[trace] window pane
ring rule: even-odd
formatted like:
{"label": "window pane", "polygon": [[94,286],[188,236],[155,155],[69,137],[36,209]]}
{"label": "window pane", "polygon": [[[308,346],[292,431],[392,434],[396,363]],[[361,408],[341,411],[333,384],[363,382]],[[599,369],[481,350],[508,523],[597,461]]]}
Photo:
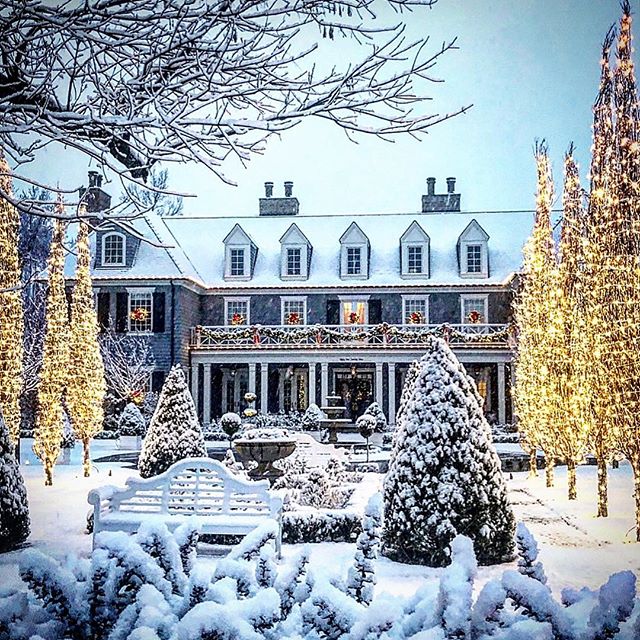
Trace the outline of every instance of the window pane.
{"label": "window pane", "polygon": [[129,293],[129,332],[152,332],[153,293]]}
{"label": "window pane", "polygon": [[229,300],[227,302],[226,325],[243,325],[248,324],[248,305],[246,301]]}
{"label": "window pane", "polygon": [[302,300],[283,300],[283,324],[306,324],[305,311],[305,302]]}
{"label": "window pane", "polygon": [[463,323],[468,323],[472,324],[477,323],[486,323],[485,312],[485,298],[465,298],[463,301],[463,317],[462,319]]}
{"label": "window pane", "polygon": [[230,254],[230,275],[235,276],[241,276],[245,275],[244,264],[244,249],[231,249]]}
{"label": "window pane", "polygon": [[366,318],[366,302],[362,301],[350,301],[341,303],[343,312],[342,314],[343,324],[365,324]]}
{"label": "window pane", "polygon": [[358,247],[347,247],[347,275],[357,275],[361,274],[361,249]]}
{"label": "window pane", "polygon": [[408,246],[407,265],[407,269],[408,273],[413,274],[418,274],[423,272],[422,261],[422,247],[418,246]]}
{"label": "window pane", "polygon": [[295,276],[296,275],[301,275],[301,249],[297,248],[288,248],[287,251],[287,275]]}
{"label": "window pane", "polygon": [[481,273],[482,269],[482,249],[481,245],[467,245],[467,273]]}
{"label": "window pane", "polygon": [[405,324],[424,324],[428,322],[427,313],[427,299],[407,299],[405,302]]}
{"label": "window pane", "polygon": [[121,235],[111,234],[104,237],[104,247],[103,264],[108,265],[120,265],[124,263],[124,239]]}

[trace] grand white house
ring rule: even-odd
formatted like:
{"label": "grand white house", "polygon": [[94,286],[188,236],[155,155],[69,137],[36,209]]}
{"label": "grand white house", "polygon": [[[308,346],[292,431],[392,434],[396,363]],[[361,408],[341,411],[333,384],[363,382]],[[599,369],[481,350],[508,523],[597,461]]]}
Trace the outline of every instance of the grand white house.
{"label": "grand white house", "polygon": [[[230,410],[242,410],[245,391],[257,393],[257,408],[264,412],[303,410],[310,403],[323,404],[329,394],[342,395],[350,417],[355,418],[375,399],[393,421],[404,377],[411,361],[421,356],[429,333],[443,334],[478,385],[489,420],[501,423],[512,421],[511,391],[513,340],[510,328],[512,297],[524,245],[533,223],[533,211],[462,212],[454,178],[448,178],[446,193],[436,193],[435,178],[429,178],[417,212],[309,215],[293,193],[293,183],[286,181],[282,197],[274,197],[274,185],[266,182],[264,197],[257,199],[255,214],[202,217],[147,215],[128,223],[102,222],[93,234],[93,274],[100,323],[117,331],[149,336],[157,365],[149,383],[157,389],[171,365],[179,361],[188,369],[193,396],[204,424]],[[94,210],[108,207],[109,197],[102,189],[99,175],[91,172],[87,197]],[[73,258],[68,258],[67,275],[73,277]]]}

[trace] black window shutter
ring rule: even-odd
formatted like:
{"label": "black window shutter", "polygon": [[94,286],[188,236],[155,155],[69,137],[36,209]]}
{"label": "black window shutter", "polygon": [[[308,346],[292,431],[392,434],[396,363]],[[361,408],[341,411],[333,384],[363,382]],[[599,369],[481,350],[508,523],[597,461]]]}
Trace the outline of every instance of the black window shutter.
{"label": "black window shutter", "polygon": [[109,325],[110,301],[110,293],[106,292],[99,292],[97,295],[97,319],[101,330],[107,329]]}
{"label": "black window shutter", "polygon": [[151,376],[151,391],[158,393],[161,391],[166,376],[166,372],[158,370],[153,370]]}
{"label": "black window shutter", "polygon": [[152,329],[154,333],[161,333],[165,331],[165,292],[155,292],[153,295],[153,325]]}
{"label": "black window shutter", "polygon": [[369,324],[380,324],[382,321],[382,313],[381,300],[373,299],[369,301]]}
{"label": "black window shutter", "polygon": [[332,325],[336,325],[340,324],[340,304],[338,300],[327,300],[326,306],[327,324]]}
{"label": "black window shutter", "polygon": [[126,332],[128,327],[128,292],[118,292],[116,295],[116,316],[115,331],[121,333]]}

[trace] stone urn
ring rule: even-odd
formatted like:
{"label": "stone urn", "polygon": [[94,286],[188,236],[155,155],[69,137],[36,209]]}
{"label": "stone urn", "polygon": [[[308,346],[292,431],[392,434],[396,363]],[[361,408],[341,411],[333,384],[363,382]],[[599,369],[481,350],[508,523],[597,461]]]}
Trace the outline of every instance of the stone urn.
{"label": "stone urn", "polygon": [[271,482],[283,475],[283,471],[273,464],[279,460],[285,459],[295,451],[297,444],[294,438],[282,429],[250,429],[241,433],[239,438],[234,441],[233,446],[240,458],[244,462],[252,461],[257,463],[257,467],[249,471],[249,477],[256,480],[267,479]]}

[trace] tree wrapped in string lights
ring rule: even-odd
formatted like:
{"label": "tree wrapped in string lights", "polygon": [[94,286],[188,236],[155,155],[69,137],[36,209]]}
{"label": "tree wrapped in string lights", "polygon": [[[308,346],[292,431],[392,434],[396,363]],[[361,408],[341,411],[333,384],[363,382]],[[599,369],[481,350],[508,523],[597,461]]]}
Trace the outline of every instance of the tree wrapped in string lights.
{"label": "tree wrapped in string lights", "polygon": [[[22,383],[23,325],[23,316],[20,261],[18,252],[20,219],[17,209],[6,199],[0,197],[0,405],[12,444],[17,445],[20,428],[20,395]],[[0,150],[0,191],[12,194],[12,183],[8,164]]]}
{"label": "tree wrapped in string lights", "polygon": [[538,447],[545,452],[547,486],[553,486],[555,451],[554,431],[558,420],[559,407],[556,372],[553,367],[557,348],[561,340],[561,327],[557,311],[559,292],[558,277],[551,223],[551,210],[553,195],[553,184],[547,148],[544,143],[536,146],[536,157],[538,181],[535,222],[532,234],[525,246],[521,289],[515,307],[515,317],[519,336],[516,360],[516,380],[514,394],[519,427],[522,439],[531,456],[530,465],[533,473],[536,464],[535,453]]}
{"label": "tree wrapped in string lights", "polygon": [[584,236],[585,214],[583,205],[584,193],[581,187],[578,168],[573,157],[573,144],[565,155],[565,175],[563,195],[563,219],[559,250],[559,285],[561,294],[558,298],[557,310],[562,324],[562,332],[552,367],[555,372],[561,412],[554,424],[554,437],[557,454],[567,463],[568,499],[577,499],[576,467],[584,458],[590,426],[589,413],[588,388],[585,384],[585,378],[588,367],[587,336],[587,319],[584,313],[584,302],[583,281],[579,276],[584,263]]}
{"label": "tree wrapped in string lights", "polygon": [[68,381],[66,399],[74,431],[83,444],[83,473],[86,478],[90,475],[90,439],[101,430],[104,416],[103,401],[106,388],[103,363],[98,342],[98,323],[94,305],[90,266],[89,230],[86,222],[79,222],[76,246],[77,256],[76,277],[71,306],[71,320],[69,342],[69,367],[71,374]]}
{"label": "tree wrapped in string lights", "polygon": [[[53,468],[60,452],[63,423],[63,410],[62,403],[69,363],[67,302],[65,294],[64,270],[64,240],[66,224],[59,219],[55,223],[48,263],[48,286],[46,320],[46,329],[43,351],[43,361],[38,392],[38,416],[34,439],[34,451],[43,463],[46,487],[53,484]],[[56,207],[62,216],[63,205],[59,201]]]}

